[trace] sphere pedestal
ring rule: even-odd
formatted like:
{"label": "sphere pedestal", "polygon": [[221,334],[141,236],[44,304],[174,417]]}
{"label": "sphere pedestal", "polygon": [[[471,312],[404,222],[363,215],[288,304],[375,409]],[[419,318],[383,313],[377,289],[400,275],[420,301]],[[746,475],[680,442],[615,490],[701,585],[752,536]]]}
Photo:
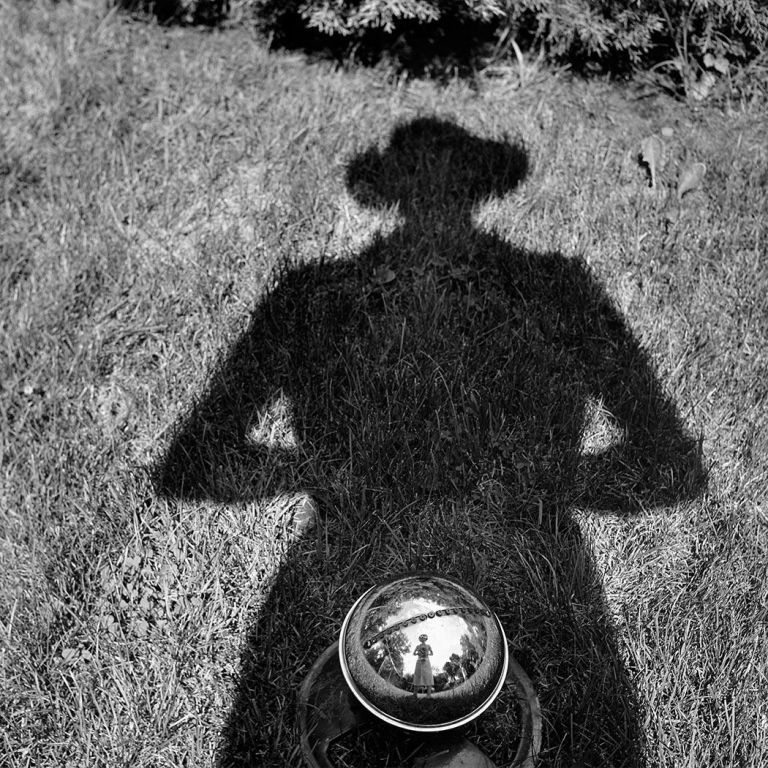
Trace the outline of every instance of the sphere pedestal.
{"label": "sphere pedestal", "polygon": [[[376,718],[364,708],[352,693],[344,678],[339,659],[339,643],[335,642],[324,651],[313,666],[300,688],[298,702],[298,718],[303,759],[308,768],[334,768],[328,757],[328,748],[334,740],[363,726],[376,722]],[[510,654],[505,684],[514,688],[519,714],[520,729],[518,733],[509,733],[509,739],[518,739],[518,748],[510,768],[533,768],[541,745],[542,720],[537,696],[529,677]],[[495,764],[478,748],[466,739],[449,731],[441,733],[440,746],[435,748],[433,753],[414,762],[412,768],[495,768]]]}
{"label": "sphere pedestal", "polygon": [[504,688],[513,687],[520,726],[508,738],[519,743],[511,768],[532,768],[540,749],[542,721],[538,700],[530,679],[509,652],[503,627],[490,607],[468,586],[437,573],[416,572],[397,576],[369,589],[354,603],[343,622],[339,640],[324,651],[305,679],[299,692],[298,715],[303,757],[309,768],[333,768],[327,753],[332,741],[364,725],[376,728],[395,727],[382,736],[385,744],[405,748],[409,731],[418,733],[417,751],[425,755],[412,762],[412,768],[494,768],[493,762],[478,748],[461,735],[461,728],[487,710]]}

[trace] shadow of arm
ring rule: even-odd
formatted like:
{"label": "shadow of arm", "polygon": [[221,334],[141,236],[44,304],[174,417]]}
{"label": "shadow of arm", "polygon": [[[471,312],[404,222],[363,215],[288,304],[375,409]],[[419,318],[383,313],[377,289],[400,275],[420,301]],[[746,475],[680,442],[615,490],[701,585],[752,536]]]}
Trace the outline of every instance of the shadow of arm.
{"label": "shadow of arm", "polygon": [[695,497],[706,487],[706,474],[702,463],[701,441],[693,437],[685,428],[670,397],[664,392],[647,354],[608,297],[586,272],[586,268],[580,267],[589,283],[590,307],[585,314],[586,324],[583,330],[583,348],[587,380],[594,395],[601,400],[605,412],[622,437],[612,445],[594,454],[582,456],[579,469],[579,503],[597,509],[634,509],[658,505],[667,505]]}
{"label": "shadow of arm", "polygon": [[292,419],[288,387],[295,362],[292,335],[295,312],[288,310],[279,288],[276,293],[267,296],[255,312],[250,325],[210,376],[208,388],[177,426],[174,438],[161,463],[156,467],[154,480],[157,492],[168,497],[226,502],[243,502],[300,487],[302,470],[307,463],[292,433]]}

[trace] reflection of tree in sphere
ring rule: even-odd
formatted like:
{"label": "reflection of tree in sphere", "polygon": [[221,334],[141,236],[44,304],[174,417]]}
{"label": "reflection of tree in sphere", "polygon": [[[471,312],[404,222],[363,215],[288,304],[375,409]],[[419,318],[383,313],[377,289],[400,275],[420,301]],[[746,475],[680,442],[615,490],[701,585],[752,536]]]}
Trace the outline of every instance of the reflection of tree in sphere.
{"label": "reflection of tree in sphere", "polygon": [[460,638],[460,642],[462,649],[461,662],[461,668],[464,674],[468,679],[476,670],[480,656],[477,649],[469,636],[465,634]]}
{"label": "reflection of tree in sphere", "polygon": [[457,653],[452,653],[449,658],[449,659],[443,666],[443,670],[448,677],[449,685],[453,686],[463,681],[461,662],[461,658]]}

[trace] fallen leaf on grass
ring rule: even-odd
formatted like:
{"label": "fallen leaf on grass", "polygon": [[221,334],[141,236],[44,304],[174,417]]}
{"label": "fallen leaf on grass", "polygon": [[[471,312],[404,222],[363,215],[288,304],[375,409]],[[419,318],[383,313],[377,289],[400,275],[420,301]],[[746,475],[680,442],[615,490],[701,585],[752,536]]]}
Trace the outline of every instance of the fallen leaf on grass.
{"label": "fallen leaf on grass", "polygon": [[699,162],[695,162],[685,166],[682,170],[678,181],[677,196],[678,200],[682,199],[683,195],[690,191],[694,190],[700,186],[706,172],[706,167],[704,163]]}
{"label": "fallen leaf on grass", "polygon": [[308,496],[301,497],[293,510],[292,521],[292,527],[295,534],[302,535],[314,528],[317,518],[317,507],[313,499]]}
{"label": "fallen leaf on grass", "polygon": [[146,637],[148,633],[150,628],[148,622],[143,619],[135,619],[132,624],[135,635],[140,638]]}
{"label": "fallen leaf on grass", "polygon": [[703,101],[708,97],[717,80],[716,76],[710,72],[703,72],[698,80],[692,82],[689,89],[689,92],[692,98],[697,101]]}
{"label": "fallen leaf on grass", "polygon": [[108,433],[115,433],[127,424],[134,405],[132,395],[126,390],[113,382],[100,388],[96,395],[97,410],[102,424]]}
{"label": "fallen leaf on grass", "polygon": [[641,142],[640,159],[648,168],[651,182],[651,187],[655,189],[657,186],[658,178],[657,173],[663,169],[664,161],[664,146],[662,141],[658,136],[654,135],[646,138]]}
{"label": "fallen leaf on grass", "polygon": [[704,65],[710,69],[714,69],[723,75],[727,75],[729,70],[729,62],[724,56],[714,57],[712,54],[708,53],[704,57]]}
{"label": "fallen leaf on grass", "polygon": [[378,285],[385,285],[395,280],[396,274],[393,270],[386,266],[380,266],[374,270],[372,278],[374,283]]}

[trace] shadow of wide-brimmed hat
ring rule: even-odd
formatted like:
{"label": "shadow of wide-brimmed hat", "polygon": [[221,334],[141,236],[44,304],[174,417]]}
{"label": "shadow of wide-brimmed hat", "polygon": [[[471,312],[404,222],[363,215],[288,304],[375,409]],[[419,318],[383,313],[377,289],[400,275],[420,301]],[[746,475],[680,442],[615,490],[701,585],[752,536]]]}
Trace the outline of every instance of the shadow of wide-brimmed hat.
{"label": "shadow of wide-brimmed hat", "polygon": [[445,204],[475,204],[492,197],[501,197],[519,185],[528,172],[527,154],[520,144],[478,137],[452,122],[432,117],[413,120],[395,127],[385,149],[372,148],[354,158],[347,167],[346,178],[347,187],[358,202],[369,207],[384,207],[397,203],[407,206],[419,207],[439,201]]}

